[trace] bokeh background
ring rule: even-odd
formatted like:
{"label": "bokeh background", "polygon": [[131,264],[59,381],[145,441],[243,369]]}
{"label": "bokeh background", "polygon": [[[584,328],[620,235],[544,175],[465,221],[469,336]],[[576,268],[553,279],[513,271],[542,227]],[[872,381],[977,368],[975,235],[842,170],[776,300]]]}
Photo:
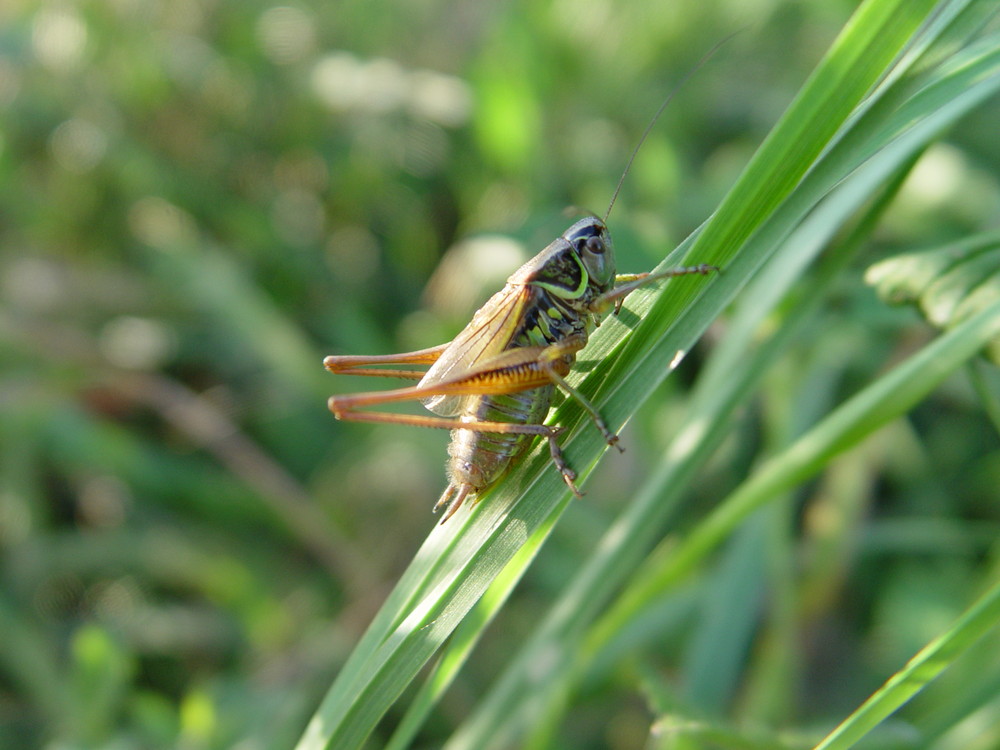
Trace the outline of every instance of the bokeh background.
{"label": "bokeh background", "polygon": [[[520,2],[339,0],[282,5],[254,0],[5,0],[0,12],[0,747],[288,747],[377,607],[434,522],[428,510],[444,486],[445,433],[334,422],[325,407],[328,394],[383,385],[323,373],[324,353],[392,353],[447,341],[512,270],[564,229],[569,205],[603,213],[631,149],[670,88],[720,39],[742,28],[682,89],[642,149],[610,219],[622,271],[648,270],[708,216],[857,4],[775,0]],[[972,572],[998,530],[996,436],[965,384],[956,380],[848,477],[869,519],[847,590],[836,580],[817,602],[808,663],[824,678],[803,703],[821,714],[853,707],[860,686],[874,687],[969,599]],[[885,255],[995,227],[1000,217],[1000,109],[995,102],[973,114],[924,157],[824,320],[824,332],[779,364],[765,391],[703,483],[704,503],[741,480],[761,443],[792,420],[782,395],[812,384],[826,398],[852,389],[931,333],[912,312],[885,309],[862,283],[863,266]],[[613,517],[665,435],[698,357],[697,351],[625,432],[626,455],[608,455],[441,710],[437,730],[460,719],[552,593]],[[648,715],[611,680],[588,696],[593,747],[628,747],[648,729]],[[869,539],[878,537],[889,558],[864,556]]]}

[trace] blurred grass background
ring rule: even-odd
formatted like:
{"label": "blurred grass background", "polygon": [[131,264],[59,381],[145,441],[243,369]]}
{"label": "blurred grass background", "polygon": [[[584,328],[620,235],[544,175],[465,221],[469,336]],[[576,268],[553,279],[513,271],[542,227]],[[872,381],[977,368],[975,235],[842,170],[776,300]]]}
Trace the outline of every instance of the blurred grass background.
{"label": "blurred grass background", "polygon": [[[0,7],[0,549],[0,747],[284,747],[292,743],[385,593],[434,522],[428,510],[442,488],[446,435],[402,427],[337,424],[324,407],[329,393],[374,387],[370,381],[328,377],[319,363],[327,353],[387,353],[437,344],[450,338],[512,269],[564,229],[567,205],[603,212],[631,149],[671,85],[723,36],[744,28],[683,90],[647,141],[610,219],[621,271],[646,270],[706,218],[854,8],[856,3],[740,2],[346,2],[275,5],[261,2],[110,0],[72,3],[14,0]],[[813,487],[803,524],[822,524],[823,495],[851,496],[857,515],[832,547],[805,546],[801,553],[842,555],[841,575],[812,585],[810,630],[792,648],[806,689],[789,713],[802,722],[845,712],[962,609],[981,577],[998,530],[1000,469],[996,435],[966,383],[957,379],[862,454],[853,453]],[[995,227],[1000,216],[998,104],[977,111],[924,156],[817,330],[774,368],[758,400],[706,475],[693,514],[740,480],[759,455],[933,334],[911,311],[885,309],[861,280],[865,265],[886,255]],[[425,740],[460,719],[608,523],[670,431],[697,352],[638,416],[623,437],[626,455],[608,455],[455,686]],[[634,747],[650,719],[623,672],[584,695],[579,732],[599,747]],[[665,675],[685,660],[680,642],[661,655]]]}

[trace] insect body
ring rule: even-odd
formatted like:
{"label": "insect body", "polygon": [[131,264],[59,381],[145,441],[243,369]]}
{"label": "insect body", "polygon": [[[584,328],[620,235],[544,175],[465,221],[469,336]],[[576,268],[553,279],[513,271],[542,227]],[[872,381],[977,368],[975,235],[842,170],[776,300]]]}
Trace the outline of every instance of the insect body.
{"label": "insect body", "polygon": [[[505,286],[476,313],[468,326],[450,343],[424,350],[385,356],[330,356],[323,363],[333,373],[419,378],[417,385],[391,390],[330,397],[328,406],[339,420],[403,423],[453,430],[447,467],[449,484],[434,509],[445,508],[444,522],[468,499],[493,485],[516,458],[523,454],[536,435],[547,439],[553,461],[569,488],[579,497],[575,473],[566,462],[556,439],[562,428],[543,424],[556,386],[582,405],[610,446],[618,442],[594,406],[564,380],[591,333],[610,309],[617,311],[627,294],[650,281],[692,273],[705,274],[716,268],[705,265],[681,268],[654,274],[616,275],[612,239],[602,218],[588,217],[573,224],[567,231],[511,275]],[[365,411],[364,407],[405,400],[420,400],[435,416],[404,415]],[[426,372],[378,367],[397,364],[430,365]]]}

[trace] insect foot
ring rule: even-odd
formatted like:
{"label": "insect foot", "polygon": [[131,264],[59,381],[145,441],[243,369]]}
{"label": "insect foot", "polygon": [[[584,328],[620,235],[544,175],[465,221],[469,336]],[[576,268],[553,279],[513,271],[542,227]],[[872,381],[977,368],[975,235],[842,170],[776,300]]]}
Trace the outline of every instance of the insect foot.
{"label": "insect foot", "polygon": [[579,490],[575,483],[577,476],[576,472],[567,464],[561,449],[556,439],[557,435],[565,430],[561,427],[550,427],[546,436],[549,443],[551,457],[556,467],[560,472],[564,481],[577,498],[583,497],[583,492]]}
{"label": "insect foot", "polygon": [[620,439],[618,434],[610,434],[606,436],[607,444],[616,448],[620,453],[624,453],[625,451],[624,447],[619,444]]}

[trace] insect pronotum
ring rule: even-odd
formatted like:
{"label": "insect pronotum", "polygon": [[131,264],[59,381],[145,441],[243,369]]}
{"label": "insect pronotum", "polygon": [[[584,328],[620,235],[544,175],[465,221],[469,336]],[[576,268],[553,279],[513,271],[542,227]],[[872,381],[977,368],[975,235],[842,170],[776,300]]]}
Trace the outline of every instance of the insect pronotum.
{"label": "insect pronotum", "polygon": [[[574,495],[582,495],[575,482],[577,475],[567,463],[558,442],[562,427],[544,424],[554,389],[558,387],[582,406],[610,446],[618,441],[592,403],[564,380],[592,332],[611,308],[617,313],[625,297],[640,286],[658,280],[688,274],[705,274],[719,269],[705,264],[653,273],[616,275],[613,247],[606,221],[637,152],[677,89],[675,88],[657,111],[629,159],[603,218],[592,216],[581,219],[510,276],[505,285],[476,312],[471,322],[450,342],[424,350],[380,356],[327,356],[323,365],[333,373],[418,379],[416,386],[330,397],[329,409],[341,420],[404,424],[452,430],[447,469],[449,483],[433,510],[445,509],[442,524],[468,500],[496,484],[511,464],[525,452],[536,436],[547,440],[553,462]],[[435,416],[396,414],[365,410],[371,406],[418,399]],[[426,365],[426,371],[385,368],[394,365]]]}

